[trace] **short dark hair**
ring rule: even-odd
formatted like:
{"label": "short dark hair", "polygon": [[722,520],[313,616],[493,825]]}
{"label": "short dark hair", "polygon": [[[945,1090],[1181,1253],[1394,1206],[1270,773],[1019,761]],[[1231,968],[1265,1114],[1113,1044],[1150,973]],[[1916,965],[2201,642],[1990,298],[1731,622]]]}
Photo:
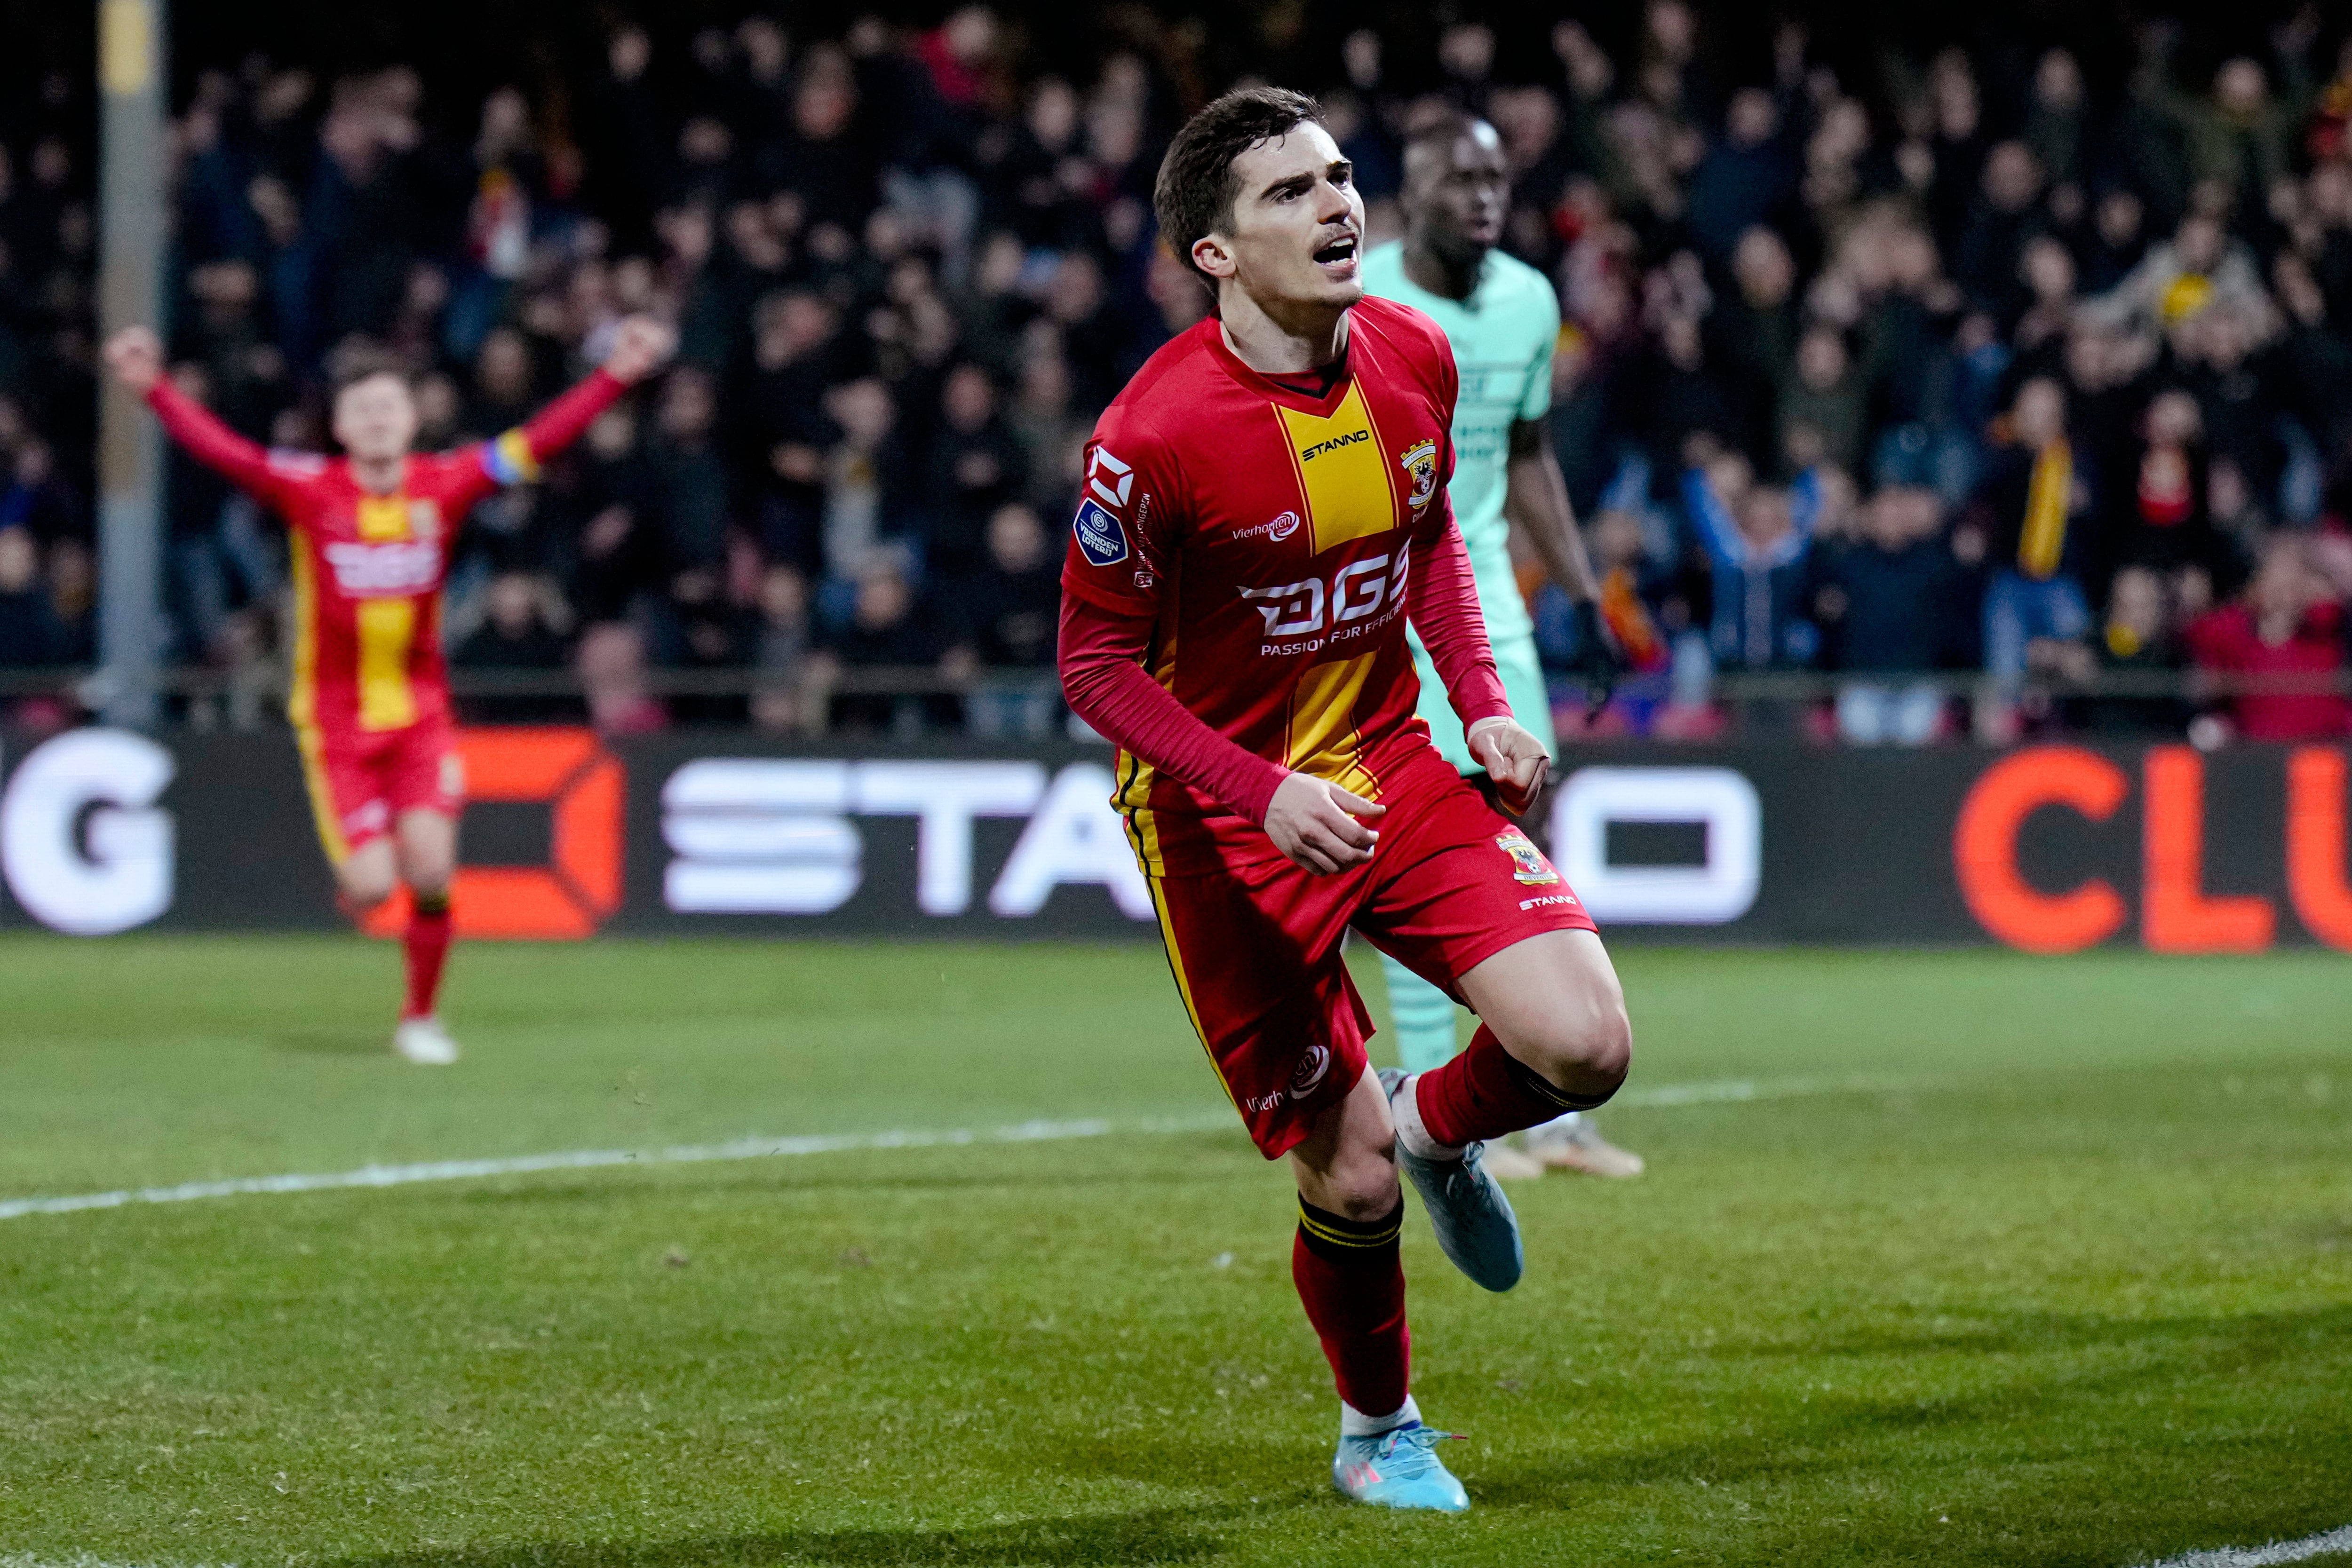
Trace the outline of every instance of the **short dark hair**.
{"label": "short dark hair", "polygon": [[379,376],[392,376],[406,386],[409,382],[408,373],[402,362],[389,352],[370,345],[350,344],[336,350],[331,355],[330,374],[330,394],[331,402],[353,386]]}
{"label": "short dark hair", "polygon": [[1472,134],[1484,120],[1450,105],[1445,105],[1417,116],[1408,123],[1400,151],[1401,158],[1409,159],[1415,152],[1428,148],[1448,152],[1458,140]]}
{"label": "short dark hair", "polygon": [[1303,123],[1320,122],[1324,110],[1312,96],[1280,88],[1252,86],[1230,91],[1202,109],[1186,122],[1172,140],[1158,173],[1153,202],[1161,235],[1180,259],[1199,272],[1191,252],[1200,238],[1232,225],[1240,184],[1233,166],[1240,154],[1265,141],[1284,136]]}

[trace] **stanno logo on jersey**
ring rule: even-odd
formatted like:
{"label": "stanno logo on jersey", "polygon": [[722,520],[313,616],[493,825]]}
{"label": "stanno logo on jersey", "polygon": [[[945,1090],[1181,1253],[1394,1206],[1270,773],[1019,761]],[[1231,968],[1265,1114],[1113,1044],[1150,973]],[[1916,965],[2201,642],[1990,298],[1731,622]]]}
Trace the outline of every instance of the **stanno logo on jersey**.
{"label": "stanno logo on jersey", "polygon": [[1370,440],[1370,429],[1360,429],[1320,441],[1302,449],[1299,455],[1302,462],[1310,461],[1326,453]]}
{"label": "stanno logo on jersey", "polygon": [[1408,499],[1410,509],[1416,514],[1428,505],[1437,487],[1437,448],[1434,441],[1423,440],[1408,448],[1400,457],[1400,465],[1411,481],[1411,488]]}
{"label": "stanno logo on jersey", "polygon": [[1533,885],[1552,884],[1560,882],[1559,874],[1538,848],[1518,829],[1510,829],[1496,836],[1494,841],[1514,862],[1514,877],[1519,883]]}
{"label": "stanno logo on jersey", "polygon": [[1277,543],[1289,538],[1301,527],[1301,519],[1297,513],[1286,510],[1269,522],[1247,528],[1234,530],[1231,537],[1237,541],[1262,538]]}
{"label": "stanno logo on jersey", "polygon": [[325,545],[323,554],[339,589],[349,597],[401,597],[431,591],[438,582],[443,559],[439,544],[430,541],[377,544],[336,541]]}
{"label": "stanno logo on jersey", "polygon": [[1118,518],[1090,498],[1082,502],[1074,520],[1074,534],[1082,553],[1090,563],[1098,567],[1110,567],[1127,559],[1130,549],[1123,527]]}
{"label": "stanno logo on jersey", "polygon": [[1124,507],[1129,499],[1133,480],[1131,465],[1119,460],[1104,449],[1097,447],[1088,455],[1087,465],[1088,490],[1105,506],[1116,508]]}

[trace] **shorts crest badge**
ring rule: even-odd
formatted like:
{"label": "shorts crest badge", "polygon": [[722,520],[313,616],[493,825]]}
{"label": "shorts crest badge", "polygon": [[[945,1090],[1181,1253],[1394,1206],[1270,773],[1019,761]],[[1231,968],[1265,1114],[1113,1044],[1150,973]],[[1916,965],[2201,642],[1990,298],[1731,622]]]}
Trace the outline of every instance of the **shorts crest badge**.
{"label": "shorts crest badge", "polygon": [[1560,881],[1559,874],[1541,852],[1522,831],[1515,828],[1495,836],[1495,844],[1514,862],[1513,878],[1521,884],[1535,885],[1554,884]]}

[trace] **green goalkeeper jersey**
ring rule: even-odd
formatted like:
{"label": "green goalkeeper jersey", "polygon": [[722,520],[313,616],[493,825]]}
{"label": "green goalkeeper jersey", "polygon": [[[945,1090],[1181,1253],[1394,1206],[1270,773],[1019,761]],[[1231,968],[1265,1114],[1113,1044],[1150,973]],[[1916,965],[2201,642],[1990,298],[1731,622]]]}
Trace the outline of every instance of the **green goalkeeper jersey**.
{"label": "green goalkeeper jersey", "polygon": [[1499,250],[1489,251],[1469,298],[1458,301],[1428,292],[1406,277],[1402,242],[1391,242],[1367,253],[1361,273],[1367,292],[1412,306],[1436,320],[1451,343],[1460,379],[1460,392],[1452,426],[1457,462],[1448,491],[1474,570],[1490,640],[1498,644],[1531,638],[1533,627],[1513,570],[1504,511],[1511,424],[1539,418],[1549,409],[1553,358],[1561,320],[1557,298],[1545,275]]}

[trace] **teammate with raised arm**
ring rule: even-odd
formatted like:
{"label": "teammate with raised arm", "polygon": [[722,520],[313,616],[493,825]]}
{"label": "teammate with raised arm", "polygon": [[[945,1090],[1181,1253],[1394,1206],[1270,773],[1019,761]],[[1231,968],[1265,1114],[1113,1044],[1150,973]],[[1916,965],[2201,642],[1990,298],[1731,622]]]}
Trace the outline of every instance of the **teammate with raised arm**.
{"label": "teammate with raised arm", "polygon": [[319,832],[347,913],[362,920],[405,883],[413,898],[404,941],[405,998],[392,1045],[405,1061],[436,1066],[456,1061],[458,1050],[437,1017],[437,995],[453,930],[449,898],[464,789],[441,647],[441,601],[452,538],[476,503],[501,486],[529,482],[625,391],[664,361],[674,341],[670,329],[646,317],[622,322],[606,363],[523,426],[446,455],[413,454],[419,418],[406,380],[385,361],[358,360],[337,378],[331,427],[344,456],[264,450],[181,392],[165,373],[161,340],[147,328],[125,329],[108,342],[104,356],[118,379],[143,397],[173,438],[279,516],[289,528],[294,590],[293,665],[289,707]]}
{"label": "teammate with raised arm", "polygon": [[[1528,613],[1517,580],[1508,540],[1515,522],[1573,607],[1580,673],[1593,704],[1605,700],[1622,663],[1598,612],[1599,589],[1583,549],[1546,424],[1560,313],[1552,285],[1539,271],[1496,249],[1508,207],[1508,171],[1498,135],[1487,123],[1449,112],[1414,131],[1403,149],[1405,237],[1368,252],[1362,267],[1367,291],[1421,309],[1445,331],[1462,385],[1453,423],[1456,465],[1447,491],[1474,571],[1486,628],[1514,715],[1551,751],[1557,751],[1549,700]],[[1504,1144],[1487,1152],[1497,1176],[1535,1176],[1549,1166],[1609,1176],[1640,1175],[1642,1159],[1609,1143],[1581,1113],[1571,1112],[1523,1134],[1525,1154]],[[1382,957],[1399,1057],[1408,1071],[1436,1067],[1455,1053],[1456,1003],[1394,957]],[[1415,643],[1421,716],[1447,760],[1476,784],[1486,776],[1452,710],[1425,648]]]}
{"label": "teammate with raised arm", "polygon": [[[1332,1478],[1346,1496],[1372,1504],[1457,1511],[1468,1505],[1411,1396],[1400,1233],[1402,1162],[1451,1261],[1487,1290],[1508,1290],[1524,1267],[1516,1218],[1480,1158],[1480,1143],[1606,1101],[1626,1076],[1631,1035],[1617,979],[1591,920],[1549,861],[1441,757],[1419,718],[1407,621],[1419,630],[1476,757],[1509,810],[1526,810],[1549,765],[1543,744],[1513,718],[1481,622],[1471,569],[1446,499],[1457,380],[1444,334],[1417,310],[1366,296],[1360,277],[1363,204],[1312,99],[1258,87],[1228,94],[1193,116],[1171,144],[1154,193],[1162,237],[1214,290],[1217,312],[1158,351],[1097,423],[1066,565],[1060,668],[1073,709],[1118,746],[1117,804],[1153,895],[1176,987],[1226,1090],[1264,1155],[1286,1158],[1300,1197],[1293,1275],[1343,1402]],[[1477,1011],[1483,1023],[1462,1055],[1419,1075],[1368,1071],[1369,1016],[1340,955],[1350,926]]]}

